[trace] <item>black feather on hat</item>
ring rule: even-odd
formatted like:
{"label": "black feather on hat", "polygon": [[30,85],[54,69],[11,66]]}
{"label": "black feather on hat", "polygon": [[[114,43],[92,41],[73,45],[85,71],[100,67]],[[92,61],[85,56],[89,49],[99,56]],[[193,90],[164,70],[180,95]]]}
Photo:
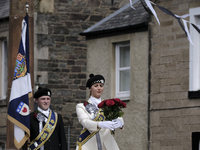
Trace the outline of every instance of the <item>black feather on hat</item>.
{"label": "black feather on hat", "polygon": [[87,82],[86,85],[86,87],[90,88],[93,84],[97,83],[101,83],[104,84],[105,82],[105,80],[103,76],[102,75],[98,75],[90,74],[89,77],[90,77]]}
{"label": "black feather on hat", "polygon": [[51,97],[51,90],[47,88],[45,88],[39,87],[37,91],[35,92],[34,97],[35,98],[37,99],[38,98],[42,96],[47,96]]}

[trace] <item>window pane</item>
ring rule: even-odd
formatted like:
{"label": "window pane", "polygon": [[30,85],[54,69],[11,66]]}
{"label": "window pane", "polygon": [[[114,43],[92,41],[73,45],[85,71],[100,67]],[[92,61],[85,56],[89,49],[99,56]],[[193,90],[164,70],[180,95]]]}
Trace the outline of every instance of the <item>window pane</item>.
{"label": "window pane", "polygon": [[0,99],[4,99],[6,98],[7,86],[7,74],[8,70],[7,59],[8,55],[7,50],[7,41],[1,41],[1,51],[0,55],[1,53],[0,59],[1,57],[0,76]]}
{"label": "window pane", "polygon": [[120,88],[119,86],[120,90],[119,88],[120,92],[125,91],[130,91],[130,70],[122,70],[124,71],[120,71]]}
{"label": "window pane", "polygon": [[[191,26],[193,25],[190,25],[191,29],[190,27],[191,40],[193,41],[193,44],[190,43],[190,53],[189,57],[190,65],[189,69],[190,73],[189,74],[189,91],[198,91],[200,88],[200,63],[198,63],[200,60],[200,52],[199,54],[200,46],[200,36],[198,32],[196,32],[196,29]],[[196,7],[198,8],[191,8],[189,12],[190,12],[190,22],[192,22],[198,26],[199,24],[200,26],[200,7]]]}
{"label": "window pane", "polygon": [[120,68],[123,67],[129,67],[130,65],[130,46],[123,46],[125,47],[120,47]]}
{"label": "window pane", "polygon": [[7,86],[7,77],[8,73],[7,75],[8,69],[8,62],[7,61],[8,55],[7,51],[8,53],[7,46],[7,41],[4,41],[4,51],[3,58],[4,56],[4,60],[3,64],[4,62],[3,66],[4,64],[3,70],[4,68],[3,72],[4,71],[3,79],[4,85],[3,91],[3,95],[6,96]]}

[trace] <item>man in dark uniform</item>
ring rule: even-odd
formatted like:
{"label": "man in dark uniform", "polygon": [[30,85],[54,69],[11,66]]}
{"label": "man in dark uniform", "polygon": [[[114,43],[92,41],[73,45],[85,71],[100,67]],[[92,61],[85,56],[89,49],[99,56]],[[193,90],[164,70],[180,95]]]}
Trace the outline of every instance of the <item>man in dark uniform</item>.
{"label": "man in dark uniform", "polygon": [[48,89],[39,87],[37,92],[34,95],[35,101],[38,105],[38,106],[37,110],[31,113],[30,116],[30,142],[31,140],[29,147],[30,150],[58,150],[66,150],[67,148],[66,144],[66,140],[63,122],[62,117],[61,115],[54,112],[49,108],[51,103],[51,91]]}

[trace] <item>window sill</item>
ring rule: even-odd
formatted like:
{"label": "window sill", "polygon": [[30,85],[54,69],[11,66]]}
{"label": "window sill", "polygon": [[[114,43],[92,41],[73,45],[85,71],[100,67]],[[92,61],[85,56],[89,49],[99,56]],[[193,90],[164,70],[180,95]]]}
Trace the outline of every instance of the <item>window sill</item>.
{"label": "window sill", "polygon": [[129,101],[130,99],[130,97],[115,97],[118,98],[122,101]]}
{"label": "window sill", "polygon": [[191,99],[199,99],[200,97],[200,90],[198,91],[188,91],[188,98]]}

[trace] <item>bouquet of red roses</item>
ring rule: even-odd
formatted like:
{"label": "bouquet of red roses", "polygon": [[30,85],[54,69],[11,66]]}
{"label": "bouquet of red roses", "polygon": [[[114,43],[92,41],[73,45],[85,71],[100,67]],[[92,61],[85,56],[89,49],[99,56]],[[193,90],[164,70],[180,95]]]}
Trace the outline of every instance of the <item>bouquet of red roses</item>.
{"label": "bouquet of red roses", "polygon": [[126,103],[122,101],[118,98],[112,98],[114,99],[109,99],[105,100],[98,104],[98,108],[101,108],[107,121],[113,121],[111,120],[115,119],[119,117],[122,117],[124,114],[124,112],[120,109],[125,108],[126,108]]}

